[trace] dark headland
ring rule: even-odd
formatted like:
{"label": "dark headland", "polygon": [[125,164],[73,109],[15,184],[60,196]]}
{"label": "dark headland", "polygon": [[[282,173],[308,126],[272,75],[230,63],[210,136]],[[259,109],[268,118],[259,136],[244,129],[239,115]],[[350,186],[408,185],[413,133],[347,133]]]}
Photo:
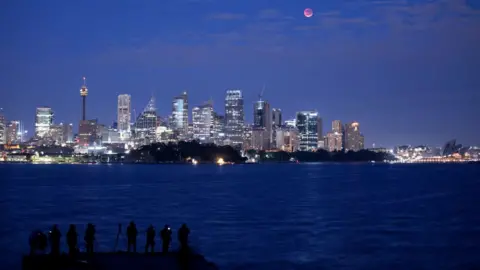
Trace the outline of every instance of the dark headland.
{"label": "dark headland", "polygon": [[216,265],[206,260],[202,255],[191,252],[186,253],[177,251],[164,254],[159,252],[153,253],[134,253],[122,252],[94,253],[92,256],[85,253],[79,253],[74,258],[66,254],[56,256],[48,254],[34,255],[27,255],[23,257],[22,264],[22,269],[27,270],[54,270],[75,270],[79,269],[100,270],[146,270],[150,269],[179,270],[185,269],[192,270],[218,270]]}

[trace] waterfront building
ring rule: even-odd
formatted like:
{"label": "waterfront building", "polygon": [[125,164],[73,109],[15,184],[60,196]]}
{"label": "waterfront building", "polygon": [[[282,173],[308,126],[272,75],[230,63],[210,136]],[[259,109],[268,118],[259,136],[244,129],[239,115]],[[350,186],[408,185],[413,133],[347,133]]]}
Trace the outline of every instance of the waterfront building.
{"label": "waterfront building", "polygon": [[137,118],[134,125],[134,140],[137,145],[142,145],[149,144],[155,142],[156,138],[157,119],[157,115],[155,103],[155,98],[152,96],[146,106],[142,112]]}
{"label": "waterfront building", "polygon": [[172,128],[179,140],[185,140],[188,136],[188,99],[187,92],[183,92],[180,96],[174,97],[172,107],[172,114],[170,123]]}
{"label": "waterfront building", "polygon": [[322,122],[321,119],[316,111],[303,111],[297,112],[296,121],[296,127],[298,130],[300,138],[299,147],[299,151],[313,151],[317,149],[318,145],[318,141],[322,136],[322,130],[321,126]]}
{"label": "waterfront building", "polygon": [[331,151],[341,151],[343,148],[343,134],[335,131],[331,131],[330,133],[329,131],[325,137],[324,147],[325,145],[326,150]]}
{"label": "waterfront building", "polygon": [[244,124],[243,133],[243,141],[242,150],[244,150],[245,151],[253,148],[252,142],[253,132],[253,126],[249,124]]}
{"label": "waterfront building", "polygon": [[214,138],[214,115],[213,106],[210,102],[209,104],[205,104],[200,106],[197,106],[192,109],[193,133],[193,140],[197,140],[201,143],[212,143]]}
{"label": "waterfront building", "polygon": [[5,136],[6,140],[5,143],[10,144],[18,144],[22,142],[22,133],[23,133],[20,121],[8,121],[5,128],[6,128]]}
{"label": "waterfront building", "polygon": [[251,145],[251,149],[260,150],[269,150],[270,136],[271,136],[269,130],[267,130],[267,128],[259,126],[253,126],[252,129],[251,141],[252,141]]}
{"label": "waterfront building", "polygon": [[54,115],[53,110],[49,107],[39,107],[36,109],[35,128],[35,137],[40,138],[42,138],[49,133],[50,127],[53,123]]}
{"label": "waterfront building", "polygon": [[214,112],[213,131],[214,143],[217,145],[224,145],[225,135],[225,117]]}
{"label": "waterfront building", "polygon": [[121,139],[127,140],[130,136],[131,132],[130,126],[131,120],[131,96],[127,94],[121,94],[118,96],[117,109],[117,127],[114,128],[118,130],[118,131],[120,135]]}
{"label": "waterfront building", "polygon": [[225,127],[226,141],[229,145],[236,146],[240,146],[240,148],[243,143],[244,123],[244,102],[242,92],[241,90],[227,90],[225,100]]}
{"label": "waterfront building", "polygon": [[344,147],[345,151],[358,151],[364,149],[364,136],[360,133],[359,124],[358,122],[352,122],[350,123],[345,125],[344,136]]}
{"label": "waterfront building", "polygon": [[298,150],[299,148],[299,133],[297,129],[297,128],[289,126],[282,126],[277,128],[276,133],[276,148],[287,152],[294,152]]}
{"label": "waterfront building", "polygon": [[99,132],[98,120],[97,119],[94,119],[90,120],[84,120],[80,121],[79,131],[78,136],[78,144],[82,146],[90,146],[99,145],[101,142],[101,135]]}
{"label": "waterfront building", "polygon": [[169,129],[168,127],[162,126],[158,126],[156,129],[156,141],[162,143],[175,142],[174,134],[173,130]]}

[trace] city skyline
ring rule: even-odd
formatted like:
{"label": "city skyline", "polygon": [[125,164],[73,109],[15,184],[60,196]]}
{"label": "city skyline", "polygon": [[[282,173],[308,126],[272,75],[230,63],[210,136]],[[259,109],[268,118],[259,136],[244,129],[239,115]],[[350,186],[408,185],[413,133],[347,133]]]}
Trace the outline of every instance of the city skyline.
{"label": "city skyline", "polygon": [[[480,7],[473,1],[385,1],[346,3],[305,1],[300,3],[281,1],[272,6],[263,0],[240,8],[234,1],[227,3],[216,1],[189,1],[185,0],[133,7],[127,3],[112,7],[106,4],[84,1],[72,9],[66,4],[49,2],[26,5],[12,1],[0,13],[3,23],[0,27],[5,36],[0,52],[5,64],[1,66],[0,79],[4,88],[2,108],[7,120],[20,120],[32,136],[35,110],[39,106],[50,106],[55,114],[55,122],[73,123],[76,128],[81,117],[81,100],[78,93],[84,75],[88,81],[87,119],[98,118],[100,122],[108,125],[117,119],[117,95],[131,94],[134,120],[153,93],[156,98],[159,116],[170,115],[172,98],[186,90],[189,96],[189,119],[192,107],[201,105],[211,97],[214,101],[214,110],[224,115],[223,102],[226,89],[243,89],[245,120],[252,124],[254,115],[249,110],[266,84],[264,97],[272,107],[281,109],[283,120],[293,119],[298,111],[317,110],[324,122],[325,131],[332,120],[339,119],[346,123],[357,120],[366,136],[365,147],[410,144],[442,145],[445,141],[455,138],[465,144],[478,145],[479,119],[480,112],[478,107],[480,79],[476,75],[480,61],[479,39],[474,30],[479,28]],[[379,18],[364,9],[389,12],[389,17]],[[302,16],[305,6],[313,8],[314,16],[308,19]],[[185,11],[183,18],[175,18],[175,9]],[[448,128],[447,123],[454,123],[467,129]],[[104,32],[112,25],[118,25],[114,31]],[[126,21],[122,14],[133,14]],[[40,11],[47,16],[32,16]],[[90,20],[80,20],[87,13]],[[155,27],[167,22],[169,27]],[[105,14],[106,8],[113,10]]]}

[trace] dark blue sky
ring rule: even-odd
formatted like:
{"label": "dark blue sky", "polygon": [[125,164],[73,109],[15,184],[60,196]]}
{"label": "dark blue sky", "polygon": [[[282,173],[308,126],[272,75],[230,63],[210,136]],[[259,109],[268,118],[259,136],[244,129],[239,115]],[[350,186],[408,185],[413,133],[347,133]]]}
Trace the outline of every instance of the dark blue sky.
{"label": "dark blue sky", "polygon": [[[463,1],[459,0],[377,0],[373,1],[303,0],[252,1],[238,0],[153,0],[118,1],[2,0],[0,12],[0,73],[1,93],[0,106],[8,119],[23,120],[32,131],[36,106],[52,106],[56,115],[56,122],[73,122],[76,126],[81,116],[81,102],[79,91],[82,76],[86,76],[89,88],[87,115],[109,125],[116,117],[116,96],[121,93],[132,94],[132,106],[139,112],[146,105],[151,94],[155,95],[160,114],[167,115],[170,111],[172,97],[185,90],[189,93],[190,108],[212,98],[217,111],[223,113],[224,91],[228,88],[239,88],[244,91],[246,119],[252,120],[252,104],[266,82],[264,96],[274,108],[282,108],[285,118],[291,118],[299,110],[317,109],[324,119],[324,131],[331,129],[331,120],[359,121],[368,146],[375,142],[377,146],[392,146],[396,144],[428,144],[439,145],[453,137],[465,144],[480,144],[480,0]],[[307,19],[302,15],[305,7],[314,9],[314,17]]]}

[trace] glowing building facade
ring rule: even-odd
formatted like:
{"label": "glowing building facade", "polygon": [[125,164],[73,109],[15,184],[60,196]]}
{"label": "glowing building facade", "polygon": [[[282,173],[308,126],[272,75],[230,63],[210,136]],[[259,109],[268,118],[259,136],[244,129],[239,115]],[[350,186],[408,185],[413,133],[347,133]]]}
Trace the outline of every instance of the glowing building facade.
{"label": "glowing building facade", "polygon": [[118,96],[117,113],[117,129],[120,134],[121,139],[127,139],[130,137],[131,129],[131,96],[127,94],[122,94]]}
{"label": "glowing building facade", "polygon": [[36,109],[35,128],[35,136],[38,138],[42,138],[49,133],[50,128],[53,123],[54,115],[53,110],[49,107],[40,107]]}
{"label": "glowing building facade", "polygon": [[183,92],[180,96],[175,97],[173,100],[171,121],[170,125],[172,129],[178,138],[178,139],[182,140],[188,137],[188,99],[187,92]]}
{"label": "glowing building facade", "polygon": [[244,102],[242,92],[241,90],[227,90],[225,100],[225,126],[226,144],[234,146],[240,146],[240,148],[243,143],[244,123]]}
{"label": "glowing building facade", "polygon": [[204,104],[206,105],[197,106],[192,109],[193,131],[193,139],[201,142],[202,143],[208,143],[213,142],[214,136],[214,113],[212,104]]}
{"label": "glowing building facade", "polygon": [[318,141],[322,136],[322,123],[321,119],[316,111],[300,111],[302,112],[297,112],[295,125],[298,130],[299,134],[299,151],[315,151],[318,147]]}
{"label": "glowing building facade", "polygon": [[156,141],[157,116],[156,110],[155,101],[154,97],[151,98],[147,105],[141,114],[137,118],[134,125],[134,138],[136,143],[142,145],[152,143]]}
{"label": "glowing building facade", "polygon": [[344,136],[344,149],[347,151],[358,151],[364,149],[364,137],[360,132],[359,123],[357,122],[352,122],[350,123],[345,125]]}

